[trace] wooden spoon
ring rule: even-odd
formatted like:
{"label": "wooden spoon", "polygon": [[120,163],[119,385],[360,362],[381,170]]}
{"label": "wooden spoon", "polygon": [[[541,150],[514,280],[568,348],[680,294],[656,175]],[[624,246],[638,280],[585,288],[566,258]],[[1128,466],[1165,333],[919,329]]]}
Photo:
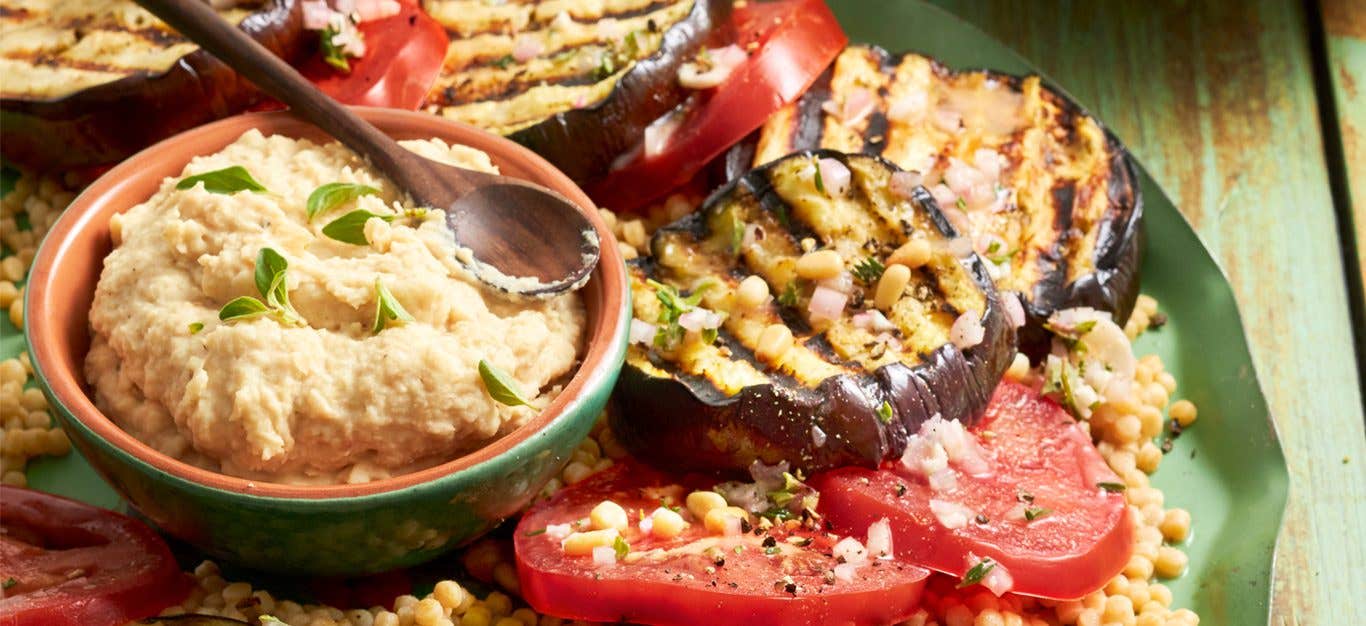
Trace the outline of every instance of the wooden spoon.
{"label": "wooden spoon", "polygon": [[137,0],[139,4],[297,113],[366,158],[419,205],[443,209],[458,245],[472,252],[472,258],[458,254],[463,264],[481,281],[500,290],[525,296],[548,297],[574,289],[586,282],[599,257],[599,238],[590,221],[567,199],[552,190],[521,180],[442,164],[414,154],[315,87],[290,66],[215,13],[206,3],[199,0]]}

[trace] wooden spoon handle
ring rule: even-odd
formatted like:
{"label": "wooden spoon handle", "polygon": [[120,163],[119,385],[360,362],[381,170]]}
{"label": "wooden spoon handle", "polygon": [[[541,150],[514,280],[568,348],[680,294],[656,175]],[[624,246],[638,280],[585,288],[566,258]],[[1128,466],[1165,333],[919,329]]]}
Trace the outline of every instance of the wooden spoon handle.
{"label": "wooden spoon handle", "polygon": [[423,205],[444,208],[476,185],[473,180],[454,180],[452,175],[437,177],[426,160],[403,148],[395,141],[322,92],[290,66],[243,32],[222,18],[201,0],[136,0],[139,4],[248,79],[263,91],[286,104],[294,111],[361,155],[369,157],[373,165],[411,195],[416,202]]}

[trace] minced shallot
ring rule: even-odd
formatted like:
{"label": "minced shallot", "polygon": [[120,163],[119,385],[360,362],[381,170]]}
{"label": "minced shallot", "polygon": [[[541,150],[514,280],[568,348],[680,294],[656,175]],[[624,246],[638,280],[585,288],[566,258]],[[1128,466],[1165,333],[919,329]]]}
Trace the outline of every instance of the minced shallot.
{"label": "minced shallot", "polygon": [[825,320],[839,320],[849,298],[848,294],[823,286],[817,286],[813,292],[808,307],[810,321]]}
{"label": "minced shallot", "polygon": [[950,340],[957,348],[966,349],[979,345],[984,339],[985,330],[976,311],[968,310],[961,314],[955,321],[950,330]]}
{"label": "minced shallot", "polygon": [[817,164],[821,181],[826,193],[832,195],[843,195],[849,190],[851,179],[851,173],[847,166],[836,158],[820,158]]}
{"label": "minced shallot", "polygon": [[965,506],[951,501],[932,498],[929,502],[931,511],[942,526],[948,529],[953,530],[965,527],[974,516],[973,512]]}
{"label": "minced shallot", "polygon": [[592,557],[594,565],[599,566],[611,566],[617,564],[616,550],[610,546],[597,546],[592,549]]}

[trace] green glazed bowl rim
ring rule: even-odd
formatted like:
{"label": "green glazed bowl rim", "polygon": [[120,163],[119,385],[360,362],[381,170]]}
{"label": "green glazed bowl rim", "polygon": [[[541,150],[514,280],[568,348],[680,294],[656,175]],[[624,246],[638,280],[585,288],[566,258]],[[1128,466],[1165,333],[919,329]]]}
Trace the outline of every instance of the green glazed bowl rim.
{"label": "green glazed bowl rim", "polygon": [[71,302],[72,282],[83,282],[91,296],[109,246],[109,218],[147,199],[165,177],[178,175],[192,157],[217,151],[248,130],[319,140],[330,139],[315,127],[285,111],[241,114],[201,126],[155,144],[112,168],[83,191],[53,225],[36,254],[25,292],[25,332],[37,381],[66,427],[108,449],[118,461],[187,486],[257,498],[328,502],[388,494],[447,478],[505,459],[521,458],[536,440],[572,420],[587,398],[608,393],[624,360],[629,322],[629,289],[624,261],[611,231],[586,194],[565,175],[531,151],[507,139],[462,123],[428,114],[390,109],[353,107],[362,117],[399,139],[434,138],[483,150],[505,173],[545,185],[569,198],[594,226],[602,243],[600,260],[582,291],[589,321],[584,354],[578,369],[551,404],[522,426],[479,449],[430,468],[361,484],[297,485],[250,480],[206,470],[164,454],[126,432],[96,408],[83,383],[82,373],[87,333],[85,314],[89,301]]}

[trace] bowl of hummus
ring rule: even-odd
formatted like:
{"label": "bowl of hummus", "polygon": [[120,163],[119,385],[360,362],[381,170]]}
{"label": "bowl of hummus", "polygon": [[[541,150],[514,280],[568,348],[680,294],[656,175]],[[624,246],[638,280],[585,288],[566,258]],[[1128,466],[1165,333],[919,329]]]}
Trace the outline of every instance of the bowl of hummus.
{"label": "bowl of hummus", "polygon": [[359,156],[287,113],[250,114],[215,122],[160,143],[120,164],[89,187],[54,226],[35,259],[27,292],[28,338],[39,382],[79,451],[132,505],[162,529],[221,559],[248,566],[310,574],[351,575],[413,565],[466,542],[521,509],[564,464],[603,409],[623,359],[628,321],[625,268],[609,231],[581,190],[538,156],[503,138],[433,116],[393,110],[357,110],[412,151],[449,164],[527,179],[559,192],[578,204],[604,241],[600,263],[583,289],[546,299],[516,298],[480,283],[465,269],[441,209],[417,206]]}

